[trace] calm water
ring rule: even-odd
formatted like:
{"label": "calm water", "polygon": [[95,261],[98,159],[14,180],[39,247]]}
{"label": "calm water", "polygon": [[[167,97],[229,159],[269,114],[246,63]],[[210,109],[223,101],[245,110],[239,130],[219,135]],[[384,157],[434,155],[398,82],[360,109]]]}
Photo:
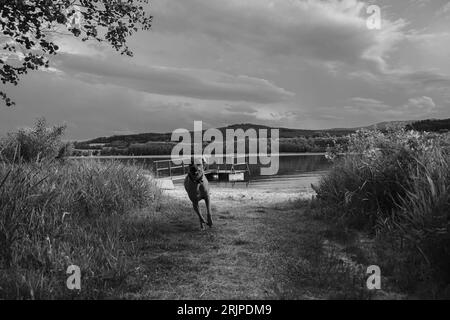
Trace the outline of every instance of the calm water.
{"label": "calm water", "polygon": [[[321,176],[327,172],[331,165],[324,155],[312,154],[298,154],[296,155],[281,155],[279,161],[279,173],[275,176],[260,176],[259,165],[251,165],[250,167],[252,174],[251,181],[249,187],[262,189],[270,187],[289,191],[311,191],[311,184],[316,184],[319,180]],[[145,169],[153,170],[155,161],[164,160],[160,157],[145,157],[147,158],[127,159],[118,158],[116,160],[141,166]],[[213,182],[213,184],[218,184],[225,187],[229,186],[237,188],[246,187],[246,184],[241,182],[236,183],[234,186],[229,183],[219,182]],[[107,158],[99,158],[103,160]]]}
{"label": "calm water", "polygon": [[259,174],[259,168],[253,168],[251,186],[254,188],[259,188],[264,189],[268,187],[288,191],[311,191],[311,184],[317,184],[322,176],[327,172],[331,165],[324,155],[289,155],[289,156],[280,156],[280,168],[278,174],[275,176],[261,176],[255,174]]}

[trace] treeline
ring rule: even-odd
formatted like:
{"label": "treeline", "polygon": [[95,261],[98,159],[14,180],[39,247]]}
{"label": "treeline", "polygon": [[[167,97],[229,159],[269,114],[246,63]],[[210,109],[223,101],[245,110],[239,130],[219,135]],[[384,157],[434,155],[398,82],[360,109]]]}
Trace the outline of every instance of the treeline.
{"label": "treeline", "polygon": [[328,148],[333,147],[337,144],[341,145],[346,144],[347,138],[345,137],[318,137],[314,138],[312,137],[308,138],[304,137],[300,137],[298,138],[284,139],[280,139],[280,153],[296,153],[319,152],[326,152]]}
{"label": "treeline", "polygon": [[407,126],[406,127],[407,130],[414,130],[422,132],[441,132],[445,133],[450,131],[450,117],[449,119],[435,120],[426,120],[415,122]]}
{"label": "treeline", "polygon": [[[98,150],[103,155],[155,155],[170,154],[174,143],[170,141],[171,137],[171,133],[143,133],[141,134],[135,134],[96,138],[96,139],[75,143],[75,149],[82,150]],[[280,152],[284,153],[321,152],[325,152],[328,147],[333,147],[336,143],[345,144],[346,136],[355,132],[354,129],[311,130],[310,130],[280,128]],[[403,124],[401,126],[408,130],[413,130],[421,132],[431,132],[444,133],[450,131],[450,119],[444,119],[442,120],[428,120],[418,121],[407,125]],[[256,130],[272,128],[266,126],[250,124],[238,124],[218,129],[225,136],[226,129],[242,129],[245,131],[251,128]],[[382,133],[389,130],[381,129]]]}
{"label": "treeline", "polygon": [[171,133],[143,133],[141,134],[137,134],[125,135],[106,137],[102,137],[87,141],[83,144],[109,144],[115,141],[123,141],[130,144],[133,143],[145,143],[149,141],[169,142],[171,138]]}
{"label": "treeline", "polygon": [[[80,150],[97,150],[102,155],[134,155],[138,156],[153,155],[169,155],[176,143],[170,141],[171,137],[169,133],[164,134],[160,133],[145,133],[141,134],[126,135],[98,138],[93,140],[75,143],[75,149]],[[280,128],[280,144],[279,149],[280,153],[326,152],[328,148],[332,148],[337,144],[345,146],[347,142],[349,134],[354,133],[349,129],[321,131],[292,129]],[[421,132],[427,132],[444,133],[450,131],[450,119],[444,119],[442,120],[425,120],[412,123],[405,126],[406,131],[413,130]],[[270,129],[269,127],[246,124],[240,124],[218,129],[225,135],[225,129],[239,129],[247,130],[253,126],[256,130],[261,129]],[[380,132],[385,132],[390,131],[385,129]],[[204,148],[208,143],[204,143]],[[246,150],[248,153],[248,144]]]}
{"label": "treeline", "polygon": [[157,143],[151,142],[147,143],[141,144],[132,144],[127,147],[123,148],[104,148],[101,152],[102,155],[132,155],[136,156],[155,155],[170,155],[175,144],[170,142],[159,142]]}
{"label": "treeline", "polygon": [[[109,156],[110,155],[132,155],[136,156],[155,155],[170,155],[177,142],[152,142],[152,141],[145,143],[128,143],[125,141],[119,140],[121,141],[113,141],[111,144],[107,144],[102,147],[89,145],[78,143],[75,146],[76,149],[83,150],[98,150],[101,155]],[[279,151],[281,153],[296,153],[319,152],[326,152],[328,148],[333,147],[337,144],[342,145],[346,143],[347,137],[299,137],[297,138],[280,138]],[[246,144],[245,152],[249,153],[249,143],[247,139]],[[226,146],[224,142],[223,153],[226,153]],[[203,149],[209,144],[207,143],[203,143]],[[237,144],[235,141],[235,150],[237,150]],[[270,144],[268,144],[268,151],[270,151]]]}
{"label": "treeline", "polygon": [[[95,144],[111,144],[115,142],[120,141],[130,144],[136,143],[141,144],[146,143],[150,141],[155,142],[171,142],[171,133],[140,133],[142,134],[119,135],[107,137],[101,137],[79,143],[84,145]],[[279,128],[280,139],[286,138],[286,139],[302,137],[309,138],[315,138],[333,136],[344,136],[355,132],[355,129],[341,129],[319,130],[293,129],[285,128]],[[262,125],[251,124],[245,123],[247,124],[239,124],[231,125],[226,127],[218,128],[222,135],[226,137],[226,130],[230,129],[234,130],[239,129],[246,131],[249,129],[259,130],[264,129],[270,130],[274,128]],[[191,138],[193,133],[191,130]]]}

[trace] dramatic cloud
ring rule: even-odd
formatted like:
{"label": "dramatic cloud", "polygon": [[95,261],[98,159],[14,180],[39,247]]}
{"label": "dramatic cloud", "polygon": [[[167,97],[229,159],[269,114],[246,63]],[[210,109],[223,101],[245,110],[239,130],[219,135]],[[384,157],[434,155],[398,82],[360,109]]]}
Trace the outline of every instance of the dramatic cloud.
{"label": "dramatic cloud", "polygon": [[216,0],[204,1],[200,0],[174,1],[161,0],[153,2],[157,17],[155,21],[155,30],[167,33],[202,34],[232,45],[237,43],[256,48],[268,55],[292,55],[321,60],[342,62],[353,64],[366,60],[384,63],[384,57],[403,36],[402,29],[406,26],[402,19],[392,22],[384,19],[382,31],[376,32],[369,30],[366,25],[368,15],[365,11],[366,7],[363,2],[354,0],[334,1],[298,1],[238,0],[222,1]]}
{"label": "dramatic cloud", "polygon": [[44,116],[53,122],[67,122],[69,138],[87,138],[122,133],[154,131],[169,131],[180,127],[191,128],[194,120],[203,120],[208,127],[245,122],[251,122],[278,126],[305,128],[355,127],[372,124],[378,121],[450,117],[450,42],[448,0],[422,0],[406,1],[374,0],[369,3],[381,6],[382,30],[368,30],[367,25],[367,1],[350,0],[153,0],[149,7],[155,18],[151,31],[138,34],[129,40],[134,53],[134,58],[122,57],[108,46],[92,42],[84,43],[72,37],[56,36],[62,54],[52,58],[51,69],[25,76],[20,86],[6,89],[18,104],[12,109],[0,108],[0,133],[31,124],[35,117]]}
{"label": "dramatic cloud", "polygon": [[258,103],[271,103],[281,101],[293,96],[294,94],[278,87],[266,80],[241,75],[235,76],[219,72],[208,70],[150,66],[140,66],[117,59],[104,60],[100,58],[93,59],[86,56],[67,54],[63,54],[58,57],[57,69],[78,77],[86,81],[104,84],[108,83],[126,87],[140,91],[156,94],[182,96],[207,100],[247,101]]}

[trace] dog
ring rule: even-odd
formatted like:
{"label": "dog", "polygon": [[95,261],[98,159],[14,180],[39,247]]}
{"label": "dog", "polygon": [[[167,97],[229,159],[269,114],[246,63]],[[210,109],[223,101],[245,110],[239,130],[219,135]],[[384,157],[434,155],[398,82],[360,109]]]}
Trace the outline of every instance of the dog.
{"label": "dog", "polygon": [[[211,208],[209,186],[208,181],[204,173],[204,168],[205,162],[203,158],[201,163],[192,160],[189,166],[187,175],[184,181],[184,186],[189,198],[192,202],[194,211],[196,212],[199,218],[200,222],[200,229],[204,230],[204,225],[206,224],[211,228],[213,224],[211,213]],[[205,201],[207,212],[207,220],[206,222],[199,210],[199,203],[202,199]]]}

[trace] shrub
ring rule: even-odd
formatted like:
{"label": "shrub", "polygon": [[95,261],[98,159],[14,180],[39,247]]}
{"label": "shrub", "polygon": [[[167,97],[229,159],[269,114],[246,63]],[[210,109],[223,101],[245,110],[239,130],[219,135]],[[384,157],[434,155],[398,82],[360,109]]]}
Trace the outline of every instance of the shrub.
{"label": "shrub", "polygon": [[359,131],[350,137],[345,156],[336,158],[336,153],[332,153],[329,157],[336,160],[332,169],[328,175],[324,177],[316,190],[319,199],[324,202],[340,208],[338,218],[342,218],[360,228],[365,228],[373,229],[379,219],[384,219],[390,216],[397,209],[400,202],[406,195],[413,181],[412,173],[417,166],[419,157],[423,155],[429,155],[429,150],[441,147],[433,145],[437,142],[429,135],[400,130],[386,133],[382,133],[378,131]]}
{"label": "shrub", "polygon": [[27,129],[21,129],[15,133],[9,133],[6,138],[0,139],[0,160],[11,162],[16,162],[20,161],[25,162],[30,162],[42,160],[46,160],[65,157],[70,155],[71,149],[71,144],[62,142],[62,138],[64,134],[66,127],[62,126],[47,127],[47,123],[44,117],[36,120],[33,128]]}
{"label": "shrub", "polygon": [[[400,200],[397,208],[389,218],[379,221],[378,228],[382,234],[387,236],[389,241],[394,242],[400,250],[410,253],[405,258],[413,270],[420,271],[421,275],[418,280],[426,281],[431,277],[433,282],[445,286],[450,283],[450,237],[449,232],[450,210],[450,157],[440,148],[436,146],[417,156],[415,165],[410,170],[410,183],[406,188],[405,194]],[[410,263],[411,260],[418,261],[418,263]],[[437,290],[445,290],[444,287]]]}
{"label": "shrub", "polygon": [[377,236],[379,246],[384,246],[388,241],[393,253],[386,260],[393,259],[392,265],[397,264],[398,277],[408,269],[413,272],[404,282],[406,287],[410,287],[413,278],[416,284],[431,278],[437,286],[449,284],[450,280],[450,240],[448,231],[450,206],[450,182],[448,136],[401,130],[383,133],[378,131],[360,131],[350,137],[345,157],[336,157],[337,152],[330,152],[329,157],[336,161],[329,174],[323,178],[316,190],[317,196],[329,218],[343,225],[368,231]]}

